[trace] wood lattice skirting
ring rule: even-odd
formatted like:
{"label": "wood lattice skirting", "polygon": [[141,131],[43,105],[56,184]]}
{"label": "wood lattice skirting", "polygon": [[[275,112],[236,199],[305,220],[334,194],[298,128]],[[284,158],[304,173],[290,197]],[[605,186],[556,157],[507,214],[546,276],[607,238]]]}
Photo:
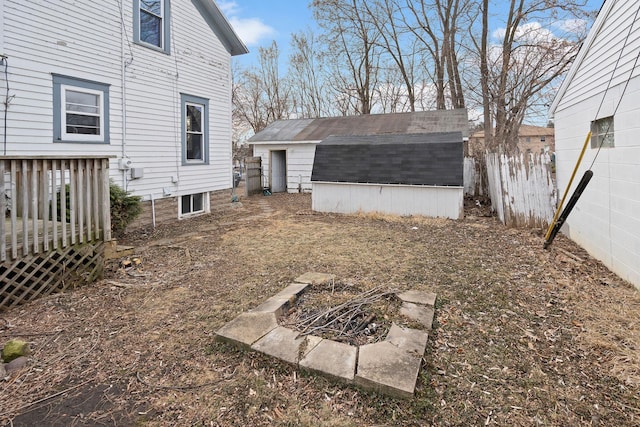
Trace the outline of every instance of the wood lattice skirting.
{"label": "wood lattice skirting", "polygon": [[104,242],[91,242],[57,249],[44,254],[30,255],[21,259],[0,263],[0,311],[50,294],[63,291],[69,288],[92,282],[102,277],[104,266]]}

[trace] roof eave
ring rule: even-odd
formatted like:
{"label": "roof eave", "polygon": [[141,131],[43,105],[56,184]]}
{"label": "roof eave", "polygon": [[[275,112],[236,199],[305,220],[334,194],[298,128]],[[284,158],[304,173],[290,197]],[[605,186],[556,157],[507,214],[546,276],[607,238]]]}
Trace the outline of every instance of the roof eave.
{"label": "roof eave", "polygon": [[577,72],[591,47],[596,36],[600,31],[616,0],[605,0],[587,37],[580,49],[577,56],[564,80],[561,85],[549,109],[549,116],[553,117],[558,106],[567,89]]}
{"label": "roof eave", "polygon": [[194,5],[204,18],[212,30],[219,38],[231,56],[236,56],[248,53],[250,51],[239,37],[227,19],[213,0],[191,0]]}

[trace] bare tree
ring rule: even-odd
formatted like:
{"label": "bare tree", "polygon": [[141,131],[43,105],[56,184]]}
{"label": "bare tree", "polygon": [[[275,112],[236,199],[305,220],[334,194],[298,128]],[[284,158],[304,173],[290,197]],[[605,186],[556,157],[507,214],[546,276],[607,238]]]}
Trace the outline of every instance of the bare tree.
{"label": "bare tree", "polygon": [[436,94],[436,109],[444,109],[448,107],[459,108],[465,108],[465,98],[460,69],[461,65],[458,54],[461,44],[461,35],[458,29],[470,24],[469,17],[474,15],[470,11],[474,5],[470,0],[436,0],[432,1],[420,0],[405,0],[403,18],[406,26],[411,30],[426,56],[426,62],[432,66],[432,77]]}
{"label": "bare tree", "polygon": [[380,66],[379,30],[366,17],[365,12],[366,8],[365,4],[366,0],[312,0],[311,5],[314,16],[321,28],[325,31],[324,36],[327,42],[327,49],[332,55],[328,58],[332,66],[332,75],[331,84],[336,96],[339,109],[345,114],[370,114],[373,107],[374,90],[378,82],[379,64]]}
{"label": "bare tree", "polygon": [[269,48],[259,48],[259,67],[242,70],[235,70],[234,81],[232,95],[234,121],[240,126],[243,124],[248,126],[256,133],[263,129],[274,120],[288,118],[290,113],[290,91],[285,79],[279,76],[279,52],[275,40]]}
{"label": "bare tree", "polygon": [[[385,56],[390,58],[390,65],[394,68],[405,90],[390,87],[388,81],[382,90],[380,98],[391,110],[416,111],[416,84],[418,72],[417,63],[419,59],[417,51],[417,43],[411,32],[402,19],[402,6],[398,0],[376,0],[368,2],[363,2],[365,17],[377,30],[379,34],[378,43]],[[396,97],[402,93],[406,101],[401,104],[393,104],[391,99],[384,99],[383,93]],[[389,108],[382,108],[386,111]]]}
{"label": "bare tree", "polygon": [[291,42],[292,52],[289,59],[289,77],[292,102],[296,117],[303,118],[314,118],[329,115],[332,111],[327,95],[325,76],[323,72],[324,66],[324,59],[321,48],[316,37],[311,30],[293,34]]}
{"label": "bare tree", "polygon": [[482,34],[480,43],[479,58],[481,72],[482,102],[484,109],[485,135],[485,143],[490,150],[501,148],[507,151],[517,150],[517,134],[526,114],[531,112],[538,102],[545,98],[545,90],[549,88],[549,84],[565,73],[573,60],[586,33],[571,31],[557,36],[549,28],[552,22],[559,22],[563,19],[572,18],[585,18],[585,1],[535,0],[510,0],[505,22],[505,26],[502,32],[493,32],[500,35],[500,44],[489,45],[489,26],[490,5],[488,0],[483,0],[481,4],[482,24]]}

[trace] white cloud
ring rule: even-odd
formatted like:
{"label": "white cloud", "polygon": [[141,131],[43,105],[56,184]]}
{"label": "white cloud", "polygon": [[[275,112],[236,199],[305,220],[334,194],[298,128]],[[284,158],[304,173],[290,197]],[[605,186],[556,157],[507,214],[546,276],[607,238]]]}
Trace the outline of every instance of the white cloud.
{"label": "white cloud", "polygon": [[215,1],[217,5],[223,13],[227,16],[235,15],[239,9],[238,5],[235,1],[231,0],[232,1],[224,0]]}
{"label": "white cloud", "polygon": [[228,19],[230,23],[238,35],[245,44],[250,46],[259,44],[264,39],[272,36],[276,33],[275,29],[264,23],[261,19],[253,17],[246,18],[241,16],[241,9],[235,0],[220,0],[216,2],[218,6]]}
{"label": "white cloud", "polygon": [[555,26],[565,32],[578,35],[582,35],[586,34],[588,25],[588,21],[581,19],[569,19],[555,22]]}
{"label": "white cloud", "polygon": [[[516,29],[515,40],[521,42],[530,43],[549,42],[556,38],[550,30],[543,28],[541,24],[537,22],[532,22],[521,25]],[[492,36],[495,39],[502,41],[506,33],[506,28],[500,28],[493,31]]]}
{"label": "white cloud", "polygon": [[262,40],[275,34],[277,32],[273,28],[265,24],[259,18],[239,18],[234,16],[229,19],[230,22],[236,32],[246,45],[256,45]]}

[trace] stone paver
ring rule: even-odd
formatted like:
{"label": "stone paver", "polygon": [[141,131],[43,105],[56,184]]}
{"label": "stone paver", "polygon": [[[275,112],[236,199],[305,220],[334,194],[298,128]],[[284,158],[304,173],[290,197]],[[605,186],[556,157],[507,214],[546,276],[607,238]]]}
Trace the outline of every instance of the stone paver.
{"label": "stone paver", "polygon": [[277,320],[274,313],[250,312],[242,314],[226,324],[216,332],[216,338],[220,340],[234,343],[250,347],[253,343],[278,326]]}
{"label": "stone paver", "polygon": [[250,311],[248,312],[272,312],[278,317],[282,315],[285,309],[291,306],[308,285],[308,284],[293,283],[289,286]]}
{"label": "stone paver", "polygon": [[434,315],[434,311],[433,307],[416,304],[408,302],[403,302],[400,308],[399,313],[419,323],[427,329],[431,331]]}
{"label": "stone paver", "polygon": [[413,290],[409,290],[396,295],[403,301],[406,302],[431,306],[433,307],[435,305],[436,295],[435,293]]}
{"label": "stone paver", "polygon": [[266,335],[252,345],[252,349],[283,360],[290,363],[295,364],[318,345],[322,338],[314,336],[299,336],[299,332],[280,326],[278,326]]}
{"label": "stone paver", "polygon": [[421,363],[421,356],[401,348],[388,341],[360,346],[359,353],[357,371],[355,378],[355,383],[367,388],[402,398],[413,397],[415,386]]}
{"label": "stone paver", "polygon": [[323,339],[320,343],[303,358],[299,363],[302,367],[325,374],[344,381],[351,382],[354,380],[357,358],[358,348],[347,344],[336,342],[331,340]]}
{"label": "stone paver", "polygon": [[[250,311],[237,317],[216,332],[217,339],[236,343],[313,371],[347,382],[354,382],[366,388],[400,397],[412,397],[429,333],[424,330],[400,327],[393,322],[385,341],[356,347],[315,336],[300,336],[299,332],[278,325],[277,319],[309,285],[331,283],[336,277],[330,274],[309,272],[297,278],[292,284]],[[427,330],[431,330],[434,316],[435,293],[409,290],[398,294],[402,302],[400,314],[417,322]]]}
{"label": "stone paver", "polygon": [[411,353],[421,356],[424,354],[429,334],[423,331],[414,329],[401,327],[394,323],[393,322],[385,340],[386,341],[391,343],[399,348]]}
{"label": "stone paver", "polygon": [[331,281],[335,280],[335,275],[323,273],[312,272],[308,272],[295,279],[295,282],[299,283],[314,284],[320,284],[331,283]]}

